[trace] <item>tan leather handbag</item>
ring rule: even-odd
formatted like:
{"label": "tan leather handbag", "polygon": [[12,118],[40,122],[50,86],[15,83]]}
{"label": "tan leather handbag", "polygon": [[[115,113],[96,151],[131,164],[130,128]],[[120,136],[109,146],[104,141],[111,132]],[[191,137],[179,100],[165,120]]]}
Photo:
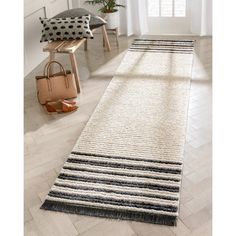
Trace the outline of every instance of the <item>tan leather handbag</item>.
{"label": "tan leather handbag", "polygon": [[[45,66],[44,71],[44,75],[42,76],[36,76],[36,81],[37,93],[38,99],[40,104],[44,105],[47,101],[56,101],[60,99],[69,99],[77,97],[77,92],[74,74],[69,71],[65,71],[65,70],[62,65],[62,64],[57,61],[49,61]],[[58,64],[60,67],[60,72],[50,75],[50,69],[52,65],[53,64]]]}

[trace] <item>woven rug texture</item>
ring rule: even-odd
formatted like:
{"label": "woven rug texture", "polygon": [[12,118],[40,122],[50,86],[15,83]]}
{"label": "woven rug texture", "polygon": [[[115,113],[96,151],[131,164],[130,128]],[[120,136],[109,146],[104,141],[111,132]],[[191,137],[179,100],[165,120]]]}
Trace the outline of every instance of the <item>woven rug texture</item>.
{"label": "woven rug texture", "polygon": [[129,49],[89,121],[84,129],[44,202],[41,208],[44,209],[86,215],[130,220],[169,225],[176,225],[179,208],[181,180],[188,108],[194,44],[193,40],[160,40],[136,39]]}

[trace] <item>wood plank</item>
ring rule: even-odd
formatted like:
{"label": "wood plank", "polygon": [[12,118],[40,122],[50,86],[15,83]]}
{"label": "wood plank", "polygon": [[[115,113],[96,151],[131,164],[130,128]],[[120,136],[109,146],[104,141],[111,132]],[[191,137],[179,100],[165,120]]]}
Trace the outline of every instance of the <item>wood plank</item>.
{"label": "wood plank", "polygon": [[66,40],[64,44],[60,46],[57,50],[58,53],[74,53],[86,40],[84,37],[83,39],[77,40],[70,40],[72,41]]}
{"label": "wood plank", "polygon": [[107,219],[102,222],[97,224],[84,232],[79,234],[81,236],[90,236],[94,235],[99,236],[134,236],[135,234],[135,233],[128,223],[125,221],[119,221],[109,220]]}
{"label": "wood plank", "polygon": [[77,40],[73,40],[55,41],[51,42],[44,48],[43,49],[44,52],[64,53],[74,53],[86,40],[84,37],[83,39]]}
{"label": "wood plank", "polygon": [[40,205],[36,205],[35,207],[31,208],[30,207],[30,212],[33,217],[34,221],[37,222],[37,227],[40,232],[40,235],[44,236],[55,235],[66,235],[75,236],[77,235],[77,231],[73,224],[71,222],[67,214],[60,213],[56,212],[52,212],[43,210],[40,210]]}
{"label": "wood plank", "polygon": [[57,48],[58,48],[63,44],[64,44],[65,41],[54,41],[49,43],[43,48],[44,53],[45,52],[50,52],[48,51],[57,52]]}

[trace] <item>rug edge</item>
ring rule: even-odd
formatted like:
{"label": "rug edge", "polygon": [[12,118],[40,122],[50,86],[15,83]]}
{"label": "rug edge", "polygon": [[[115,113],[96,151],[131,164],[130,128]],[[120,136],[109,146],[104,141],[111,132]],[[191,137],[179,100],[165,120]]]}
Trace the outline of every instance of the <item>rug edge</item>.
{"label": "rug edge", "polygon": [[125,211],[106,209],[94,208],[83,206],[79,206],[71,204],[47,200],[46,199],[42,205],[41,205],[40,209],[67,213],[97,217],[106,218],[124,220],[130,220],[140,222],[156,224],[172,226],[176,226],[177,224],[177,216],[157,215],[144,213],[144,214],[137,213]]}

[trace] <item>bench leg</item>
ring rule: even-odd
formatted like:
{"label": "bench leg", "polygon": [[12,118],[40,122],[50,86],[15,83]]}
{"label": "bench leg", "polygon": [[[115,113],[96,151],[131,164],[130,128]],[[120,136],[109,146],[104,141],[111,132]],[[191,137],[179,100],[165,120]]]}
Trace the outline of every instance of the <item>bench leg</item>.
{"label": "bench leg", "polygon": [[119,34],[118,29],[117,27],[115,30],[116,38],[116,42],[118,48],[119,46],[118,34],[118,32]]}
{"label": "bench leg", "polygon": [[84,43],[84,50],[87,51],[88,49],[88,39],[86,39],[86,41]]}
{"label": "bench leg", "polygon": [[[51,61],[55,60],[55,53],[54,52],[50,52],[49,55],[49,61]],[[54,72],[53,67],[55,65],[52,64],[49,70],[50,75],[53,74],[53,70]]]}
{"label": "bench leg", "polygon": [[109,40],[105,26],[104,24],[102,27],[102,30],[103,36],[105,43],[106,46],[109,52],[110,50],[111,52],[111,48]]}
{"label": "bench leg", "polygon": [[78,94],[79,93],[81,92],[80,81],[79,75],[78,68],[75,55],[74,53],[70,53],[70,58],[72,70],[73,74],[74,73],[76,84]]}

